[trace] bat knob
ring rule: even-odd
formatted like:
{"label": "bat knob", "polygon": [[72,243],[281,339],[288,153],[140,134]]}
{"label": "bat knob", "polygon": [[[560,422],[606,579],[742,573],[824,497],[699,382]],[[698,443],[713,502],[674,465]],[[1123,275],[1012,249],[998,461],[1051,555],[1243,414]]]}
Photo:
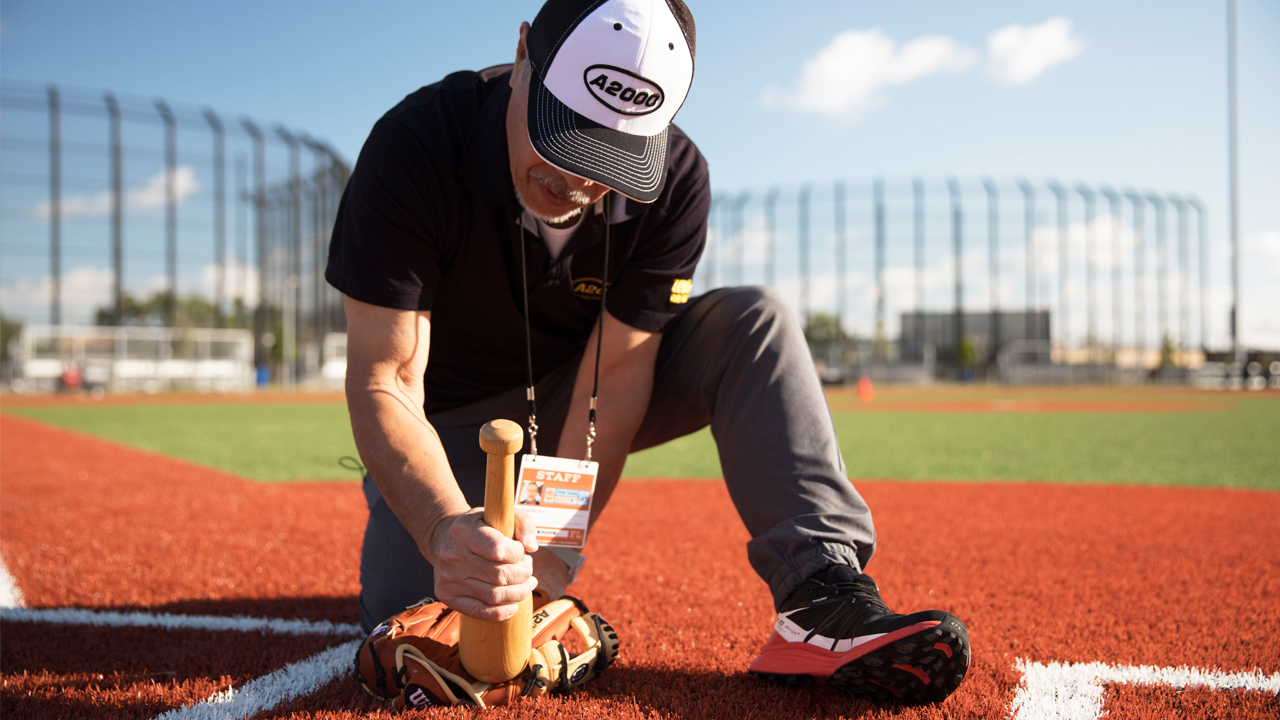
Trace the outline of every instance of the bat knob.
{"label": "bat knob", "polygon": [[522,449],[524,432],[520,425],[504,418],[487,422],[481,429],[479,435],[479,444],[486,454],[501,456],[508,456],[516,454]]}

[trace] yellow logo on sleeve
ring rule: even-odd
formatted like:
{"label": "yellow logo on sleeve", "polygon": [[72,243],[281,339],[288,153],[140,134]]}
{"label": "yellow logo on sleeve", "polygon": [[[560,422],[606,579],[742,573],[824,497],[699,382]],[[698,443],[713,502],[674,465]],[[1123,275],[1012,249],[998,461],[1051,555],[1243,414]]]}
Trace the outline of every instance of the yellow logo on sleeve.
{"label": "yellow logo on sleeve", "polygon": [[676,279],[673,283],[670,298],[670,302],[677,304],[682,304],[688,302],[692,288],[692,279]]}

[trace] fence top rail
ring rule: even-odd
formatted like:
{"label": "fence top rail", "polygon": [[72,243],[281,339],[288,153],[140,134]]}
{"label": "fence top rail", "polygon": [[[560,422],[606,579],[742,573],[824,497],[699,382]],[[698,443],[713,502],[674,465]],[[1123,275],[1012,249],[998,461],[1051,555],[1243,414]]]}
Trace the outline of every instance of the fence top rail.
{"label": "fence top rail", "polygon": [[[165,122],[157,108],[157,102],[161,102],[171,111],[175,121],[180,125],[211,130],[210,113],[222,123],[221,131],[251,140],[255,139],[242,125],[240,115],[217,113],[208,107],[95,89],[29,81],[4,79],[0,83],[0,106],[11,109],[47,111],[49,104],[49,90],[55,87],[58,94],[60,111],[66,113],[88,115],[106,118],[110,116],[110,96],[117,106],[122,120],[160,125]],[[292,135],[303,140],[311,149],[322,152],[338,163],[347,164],[328,142],[312,138],[302,131],[293,131]],[[275,133],[263,132],[261,138],[267,143],[288,148],[287,143]],[[275,126],[275,124],[255,123],[260,127]]]}

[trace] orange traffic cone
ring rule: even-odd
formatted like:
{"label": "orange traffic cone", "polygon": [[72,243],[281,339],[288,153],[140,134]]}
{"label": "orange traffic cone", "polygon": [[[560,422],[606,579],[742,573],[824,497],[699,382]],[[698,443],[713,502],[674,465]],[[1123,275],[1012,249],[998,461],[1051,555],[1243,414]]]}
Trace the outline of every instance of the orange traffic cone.
{"label": "orange traffic cone", "polygon": [[860,377],[857,385],[858,397],[862,402],[869,403],[874,401],[875,394],[872,382],[870,378],[864,375]]}

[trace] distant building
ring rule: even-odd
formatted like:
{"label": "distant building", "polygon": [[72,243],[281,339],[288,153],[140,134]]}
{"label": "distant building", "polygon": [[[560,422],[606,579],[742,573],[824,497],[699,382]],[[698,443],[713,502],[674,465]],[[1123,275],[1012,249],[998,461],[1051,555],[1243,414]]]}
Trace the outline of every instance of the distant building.
{"label": "distant building", "polygon": [[[1028,313],[1024,311],[968,312],[962,313],[961,331],[973,344],[979,361],[993,360],[992,351],[1014,340],[1050,340],[1050,312],[1044,310]],[[953,358],[957,344],[957,315],[953,312],[903,312],[901,318],[900,351],[904,357],[914,357],[923,352],[926,346],[931,346],[939,353],[939,357]]]}

